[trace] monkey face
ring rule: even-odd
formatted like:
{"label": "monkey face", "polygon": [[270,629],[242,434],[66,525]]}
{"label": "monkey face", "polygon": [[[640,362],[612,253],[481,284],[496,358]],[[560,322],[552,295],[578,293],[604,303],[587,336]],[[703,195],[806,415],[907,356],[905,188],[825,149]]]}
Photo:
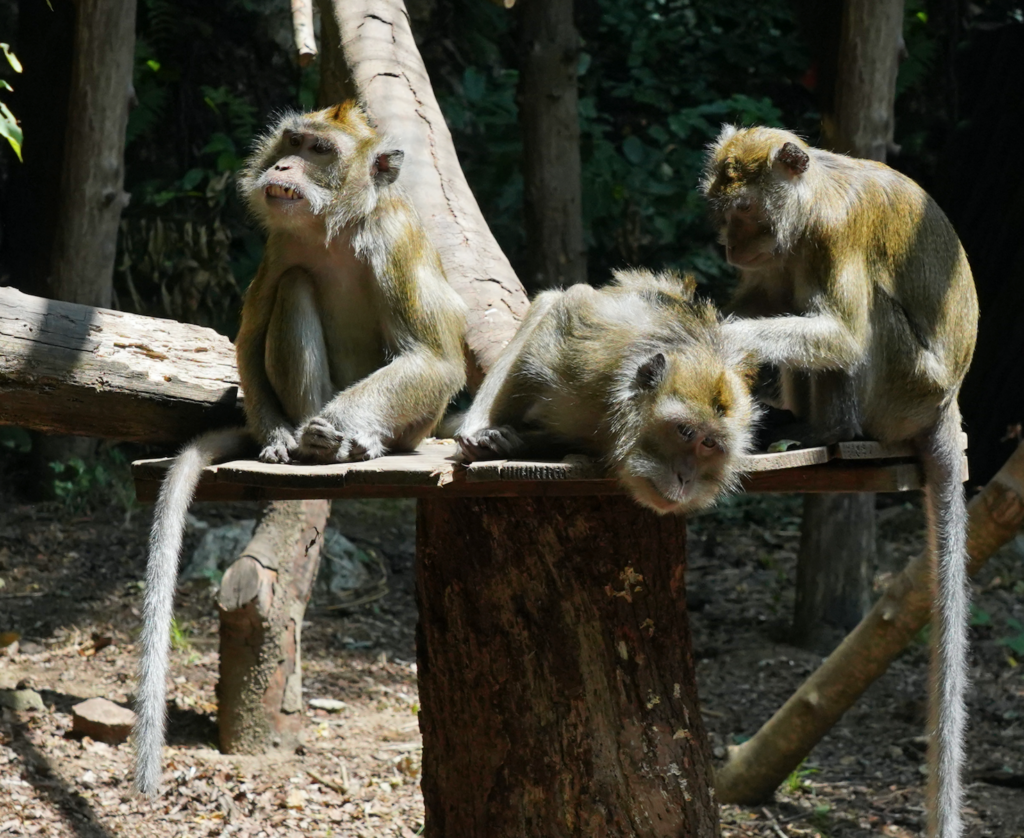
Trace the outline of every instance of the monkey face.
{"label": "monkey face", "polygon": [[404,155],[399,149],[389,148],[358,107],[346,103],[326,110],[300,115],[287,115],[264,137],[248,161],[239,182],[240,191],[250,210],[269,231],[325,233],[328,241],[348,224],[373,212],[381,190],[396,180]]}
{"label": "monkey face", "polygon": [[639,503],[661,513],[684,513],[706,508],[737,481],[740,458],[749,447],[754,408],[748,389],[740,376],[728,370],[711,352],[684,351],[670,354],[657,353],[640,364],[634,378],[638,390],[636,400],[638,434],[616,466],[617,476]]}
{"label": "monkey face", "polygon": [[736,267],[749,270],[768,267],[775,262],[778,255],[778,243],[762,208],[750,197],[741,197],[731,203],[724,215],[724,222],[720,234],[720,241],[725,245],[727,262]]}
{"label": "monkey face", "polygon": [[320,215],[327,206],[330,195],[329,168],[336,164],[338,149],[336,143],[322,133],[306,130],[285,129],[282,134],[277,153],[252,185],[249,200],[268,226],[277,227],[308,223],[309,215]]}
{"label": "monkey face", "polygon": [[765,128],[737,129],[727,125],[709,152],[701,187],[708,201],[712,217],[720,232],[720,241],[725,245],[727,262],[743,270],[762,270],[773,266],[784,256],[794,237],[793,225],[794,211],[799,206],[801,181],[810,164],[810,157],[801,140],[789,132]]}
{"label": "monkey face", "polygon": [[680,421],[667,417],[649,429],[633,448],[620,467],[619,477],[635,499],[643,505],[662,513],[682,513],[709,507],[725,487],[725,474],[728,459],[724,441],[714,435],[714,429],[700,423],[691,423],[687,417],[679,416]]}

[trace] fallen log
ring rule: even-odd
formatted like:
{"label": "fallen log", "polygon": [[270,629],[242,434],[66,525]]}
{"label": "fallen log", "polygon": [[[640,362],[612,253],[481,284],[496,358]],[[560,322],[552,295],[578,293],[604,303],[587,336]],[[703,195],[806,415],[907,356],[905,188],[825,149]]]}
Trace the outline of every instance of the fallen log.
{"label": "fallen log", "polygon": [[29,296],[9,287],[0,287],[0,424],[16,425],[45,432],[164,444],[180,443],[210,428],[244,424],[233,347],[229,340],[212,329],[178,322]]}

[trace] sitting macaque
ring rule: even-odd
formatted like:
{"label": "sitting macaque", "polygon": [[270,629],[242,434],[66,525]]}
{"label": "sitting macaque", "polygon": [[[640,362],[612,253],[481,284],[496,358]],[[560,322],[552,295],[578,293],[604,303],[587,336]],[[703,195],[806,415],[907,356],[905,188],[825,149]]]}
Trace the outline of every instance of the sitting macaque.
{"label": "sitting macaque", "polygon": [[749,367],[742,353],[732,351],[723,339],[720,320],[712,305],[693,301],[695,282],[670,273],[616,272],[614,284],[598,290],[582,283],[563,291],[548,291],[536,297],[521,327],[485,379],[456,436],[465,461],[560,454],[575,450],[600,458],[639,503],[661,513],[684,513],[704,508],[738,484],[743,456],[749,453],[756,411],[748,388]]}
{"label": "sitting macaque", "polygon": [[933,643],[929,836],[960,837],[967,646],[966,518],[957,396],[974,351],[979,307],[966,255],[951,224],[935,202],[913,181],[881,163],[850,158],[811,147],[792,133],[775,129],[726,127],[708,154],[703,187],[731,264],[740,269],[740,283],[725,330],[731,344],[780,369],[782,405],[810,423],[817,443],[863,436],[885,442],[913,441],[923,462],[937,593],[933,616]]}
{"label": "sitting macaque", "polygon": [[375,458],[392,451],[411,451],[433,429],[466,379],[464,354],[465,304],[447,283],[437,254],[412,206],[397,184],[404,154],[374,129],[357,105],[347,103],[314,113],[285,116],[260,142],[240,178],[241,195],[268,235],[262,263],[245,297],[236,348],[248,431],[221,431],[201,436],[183,449],[162,485],[151,533],[137,708],[135,786],[150,796],[157,792],[165,719],[165,681],[177,565],[187,509],[203,468],[217,458],[243,452],[251,437],[260,447],[259,459],[274,463],[304,462],[329,463]]}

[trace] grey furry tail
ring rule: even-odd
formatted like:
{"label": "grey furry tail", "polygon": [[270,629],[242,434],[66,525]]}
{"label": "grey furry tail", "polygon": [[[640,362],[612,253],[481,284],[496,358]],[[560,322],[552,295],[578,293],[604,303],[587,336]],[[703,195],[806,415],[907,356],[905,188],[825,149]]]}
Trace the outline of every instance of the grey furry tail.
{"label": "grey furry tail", "polygon": [[135,704],[137,718],[133,733],[135,755],[134,788],[149,797],[157,796],[161,774],[161,755],[164,738],[166,710],[166,689],[171,625],[180,551],[187,512],[203,469],[217,459],[241,452],[249,438],[243,429],[234,428],[204,434],[189,442],[177,456],[162,484],[156,504],[150,536],[141,639],[142,650]]}

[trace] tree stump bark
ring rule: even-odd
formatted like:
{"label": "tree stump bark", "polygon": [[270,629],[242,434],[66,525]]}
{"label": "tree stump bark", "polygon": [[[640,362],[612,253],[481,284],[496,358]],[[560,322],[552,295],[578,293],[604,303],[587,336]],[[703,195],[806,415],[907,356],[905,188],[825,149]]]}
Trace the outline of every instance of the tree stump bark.
{"label": "tree stump bark", "polygon": [[656,516],[620,496],[544,498],[420,499],[417,530],[418,666],[424,751],[422,784],[428,838],[668,838],[711,838],[719,835],[718,808],[713,796],[711,758],[697,698],[685,597],[685,519]]}
{"label": "tree stump bark", "polygon": [[225,574],[219,596],[220,620],[220,676],[217,688],[220,749],[228,754],[259,754],[274,750],[292,750],[300,743],[303,723],[301,685],[301,628],[305,610],[316,576],[330,504],[327,500],[273,501],[264,508],[250,543]]}

